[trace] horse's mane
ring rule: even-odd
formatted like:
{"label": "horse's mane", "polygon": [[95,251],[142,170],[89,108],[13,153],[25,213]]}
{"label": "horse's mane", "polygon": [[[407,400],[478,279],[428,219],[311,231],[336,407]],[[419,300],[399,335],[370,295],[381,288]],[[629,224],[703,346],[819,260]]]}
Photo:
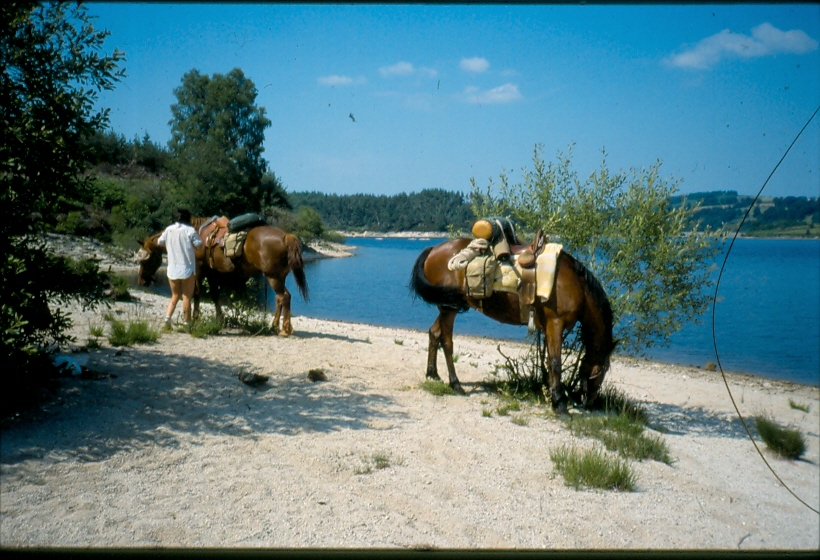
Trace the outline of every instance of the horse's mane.
{"label": "horse's mane", "polygon": [[609,300],[603,287],[599,281],[589,270],[584,264],[570,255],[565,253],[573,259],[576,271],[583,279],[588,291],[600,310],[604,324],[605,332],[610,334],[609,339],[609,348],[605,350],[609,353],[614,349],[615,344],[611,336],[613,325],[613,314]]}

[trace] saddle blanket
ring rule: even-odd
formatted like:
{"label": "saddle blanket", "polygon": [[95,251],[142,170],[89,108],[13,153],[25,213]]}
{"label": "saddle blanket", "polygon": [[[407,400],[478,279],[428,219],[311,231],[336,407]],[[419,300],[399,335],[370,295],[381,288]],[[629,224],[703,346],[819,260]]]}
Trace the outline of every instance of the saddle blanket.
{"label": "saddle blanket", "polygon": [[[536,295],[544,300],[550,297],[554,283],[558,256],[563,246],[557,243],[548,243],[536,259]],[[516,262],[515,266],[505,263],[500,263],[496,270],[493,282],[493,290],[513,293],[517,292],[520,282],[521,267]]]}

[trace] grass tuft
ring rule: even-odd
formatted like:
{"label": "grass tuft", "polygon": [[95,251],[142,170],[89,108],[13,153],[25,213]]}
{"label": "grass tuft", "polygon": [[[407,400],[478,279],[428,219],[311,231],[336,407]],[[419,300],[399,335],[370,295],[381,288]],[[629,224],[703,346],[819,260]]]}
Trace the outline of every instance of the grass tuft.
{"label": "grass tuft", "polygon": [[455,395],[455,391],[447,384],[440,380],[434,380],[428,379],[421,383],[420,388],[436,396]]}
{"label": "grass tuft", "polygon": [[673,460],[665,443],[659,436],[644,434],[644,426],[626,416],[606,415],[595,415],[572,417],[567,423],[570,430],[575,436],[587,436],[595,438],[602,442],[608,450],[616,452],[622,457],[639,460],[650,459],[662,462],[666,464],[672,464]]}
{"label": "grass tuft", "polygon": [[550,458],[554,462],[556,470],[563,476],[566,484],[577,489],[582,487],[617,490],[622,491],[633,491],[636,483],[636,476],[627,463],[596,448],[589,450],[580,450],[574,447],[562,446],[550,451]]}
{"label": "grass tuft", "polygon": [[375,452],[375,453],[361,457],[362,464],[354,470],[355,474],[368,474],[376,470],[386,469],[394,464],[394,462],[401,465],[402,461],[394,461],[394,460],[389,453],[381,452]]}
{"label": "grass tuft", "polygon": [[206,315],[201,315],[198,319],[193,321],[190,328],[190,336],[197,338],[204,338],[205,336],[217,334],[219,333],[222,327],[220,320],[216,316],[215,314],[208,314]]}
{"label": "grass tuft", "polygon": [[648,415],[646,409],[642,406],[636,403],[623,392],[613,385],[607,383],[601,389],[590,407],[592,409],[597,409],[602,410],[606,413],[612,413],[620,416],[624,416],[634,422],[644,425],[648,423]]}
{"label": "grass tuft", "polygon": [[159,329],[143,319],[132,320],[127,322],[113,318],[109,321],[110,331],[108,339],[111,346],[129,346],[140,343],[145,343],[156,342],[159,337]]}
{"label": "grass tuft", "polygon": [[799,459],[806,452],[806,443],[801,433],[798,429],[785,427],[778,423],[766,414],[762,413],[754,417],[756,429],[769,449],[779,456],[791,460]]}
{"label": "grass tuft", "polygon": [[803,412],[808,413],[810,409],[810,405],[809,404],[805,404],[799,403],[791,399],[788,400],[790,408],[797,410],[799,410]]}

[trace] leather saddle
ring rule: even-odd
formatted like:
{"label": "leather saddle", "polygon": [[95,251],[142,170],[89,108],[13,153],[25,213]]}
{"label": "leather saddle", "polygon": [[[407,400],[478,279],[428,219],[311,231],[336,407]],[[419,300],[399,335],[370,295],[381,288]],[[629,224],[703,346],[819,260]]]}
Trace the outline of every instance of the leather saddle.
{"label": "leather saddle", "polygon": [[228,231],[229,219],[225,216],[214,216],[199,227],[198,233],[203,243],[204,253],[204,257],[209,267],[220,272],[230,272],[234,270],[235,266],[232,260],[225,255],[224,248],[224,239]]}

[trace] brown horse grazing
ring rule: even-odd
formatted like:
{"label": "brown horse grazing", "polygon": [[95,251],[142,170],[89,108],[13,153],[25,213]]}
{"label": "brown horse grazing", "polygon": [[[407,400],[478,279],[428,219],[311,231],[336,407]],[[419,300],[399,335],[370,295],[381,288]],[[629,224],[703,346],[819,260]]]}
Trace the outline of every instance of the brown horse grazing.
{"label": "brown horse grazing", "polygon": [[[535,324],[545,335],[549,365],[545,367],[543,354],[541,360],[542,383],[549,388],[553,408],[562,412],[566,411],[566,390],[561,380],[561,353],[564,334],[580,321],[584,354],[579,370],[581,389],[580,397],[585,404],[591,404],[596,396],[610,365],[610,357],[615,345],[612,334],[612,311],[606,295],[600,283],[581,263],[562,250],[557,260],[554,286],[549,298],[545,302],[538,297],[533,305]],[[503,323],[518,325],[527,324],[522,321],[517,294],[496,291],[488,298],[477,300],[464,295],[465,270],[452,271],[448,269],[448,261],[470,243],[471,239],[459,238],[425,249],[418,258],[413,268],[410,285],[411,290],[424,301],[438,307],[440,313],[429,330],[428,359],[426,377],[440,380],[437,370],[437,354],[439,345],[443,349],[451,387],[458,393],[464,393],[455,372],[453,360],[453,326],[457,314],[471,308],[479,310],[489,317]]]}
{"label": "brown horse grazing", "polygon": [[[197,265],[197,285],[194,297],[194,317],[198,316],[200,287],[203,279],[207,279],[217,316],[221,321],[223,316],[219,298],[220,286],[238,286],[257,274],[262,273],[275,293],[275,310],[270,327],[274,333],[287,336],[293,333],[290,307],[291,295],[286,286],[286,276],[292,271],[301,295],[305,302],[309,299],[300,243],[297,237],[272,226],[258,226],[249,230],[241,257],[233,259],[232,272],[222,272],[209,266],[203,245],[196,249]],[[148,287],[154,280],[154,276],[162,261],[162,254],[166,251],[156,243],[162,232],[140,241],[141,248],[135,257],[139,265],[138,284]],[[192,225],[197,230],[209,218],[192,218]]]}

